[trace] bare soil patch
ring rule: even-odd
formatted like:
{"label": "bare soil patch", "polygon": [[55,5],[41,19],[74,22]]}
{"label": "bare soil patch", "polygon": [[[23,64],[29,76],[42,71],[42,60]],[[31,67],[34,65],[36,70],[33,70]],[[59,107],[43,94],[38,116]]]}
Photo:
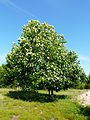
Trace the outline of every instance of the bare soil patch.
{"label": "bare soil patch", "polygon": [[78,96],[78,99],[83,106],[90,106],[90,90],[86,91],[88,92],[85,92],[82,94]]}

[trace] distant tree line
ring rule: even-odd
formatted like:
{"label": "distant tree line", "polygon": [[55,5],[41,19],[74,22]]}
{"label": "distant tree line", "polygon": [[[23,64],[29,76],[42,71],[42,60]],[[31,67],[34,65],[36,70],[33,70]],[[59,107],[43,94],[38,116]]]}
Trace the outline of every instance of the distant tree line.
{"label": "distant tree line", "polygon": [[87,78],[86,84],[85,88],[88,89],[90,89],[90,73]]}

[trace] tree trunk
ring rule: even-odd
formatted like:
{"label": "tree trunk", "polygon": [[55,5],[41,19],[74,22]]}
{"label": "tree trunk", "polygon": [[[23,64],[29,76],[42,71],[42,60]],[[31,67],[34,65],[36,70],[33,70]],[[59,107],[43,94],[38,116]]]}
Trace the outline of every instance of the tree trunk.
{"label": "tree trunk", "polygon": [[53,89],[51,91],[51,96],[52,100],[54,100]]}
{"label": "tree trunk", "polygon": [[49,93],[49,98],[50,96],[50,88],[48,89]]}
{"label": "tree trunk", "polygon": [[51,95],[53,95],[53,90],[51,90]]}

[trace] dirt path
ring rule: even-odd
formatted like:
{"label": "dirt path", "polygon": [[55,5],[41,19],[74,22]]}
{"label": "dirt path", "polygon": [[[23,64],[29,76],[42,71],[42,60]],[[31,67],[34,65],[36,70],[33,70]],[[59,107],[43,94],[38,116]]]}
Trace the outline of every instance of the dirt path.
{"label": "dirt path", "polygon": [[90,90],[88,90],[88,91],[78,96],[78,99],[83,106],[90,106]]}

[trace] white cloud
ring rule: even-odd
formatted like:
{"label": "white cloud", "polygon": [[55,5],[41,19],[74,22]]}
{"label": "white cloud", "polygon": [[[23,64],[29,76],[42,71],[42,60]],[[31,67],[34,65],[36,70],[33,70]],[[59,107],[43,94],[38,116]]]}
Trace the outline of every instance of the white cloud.
{"label": "white cloud", "polygon": [[0,54],[0,65],[4,63],[6,63],[6,54]]}
{"label": "white cloud", "polygon": [[90,72],[90,56],[83,55],[79,55],[80,64],[81,66],[84,70],[87,76]]}
{"label": "white cloud", "polygon": [[79,58],[81,61],[90,62],[90,56],[79,55]]}
{"label": "white cloud", "polygon": [[21,12],[27,15],[36,19],[39,19],[35,16],[37,15],[35,15],[30,12],[29,12],[26,10],[17,5],[10,0],[0,0],[1,3],[8,6],[15,8],[16,10]]}

